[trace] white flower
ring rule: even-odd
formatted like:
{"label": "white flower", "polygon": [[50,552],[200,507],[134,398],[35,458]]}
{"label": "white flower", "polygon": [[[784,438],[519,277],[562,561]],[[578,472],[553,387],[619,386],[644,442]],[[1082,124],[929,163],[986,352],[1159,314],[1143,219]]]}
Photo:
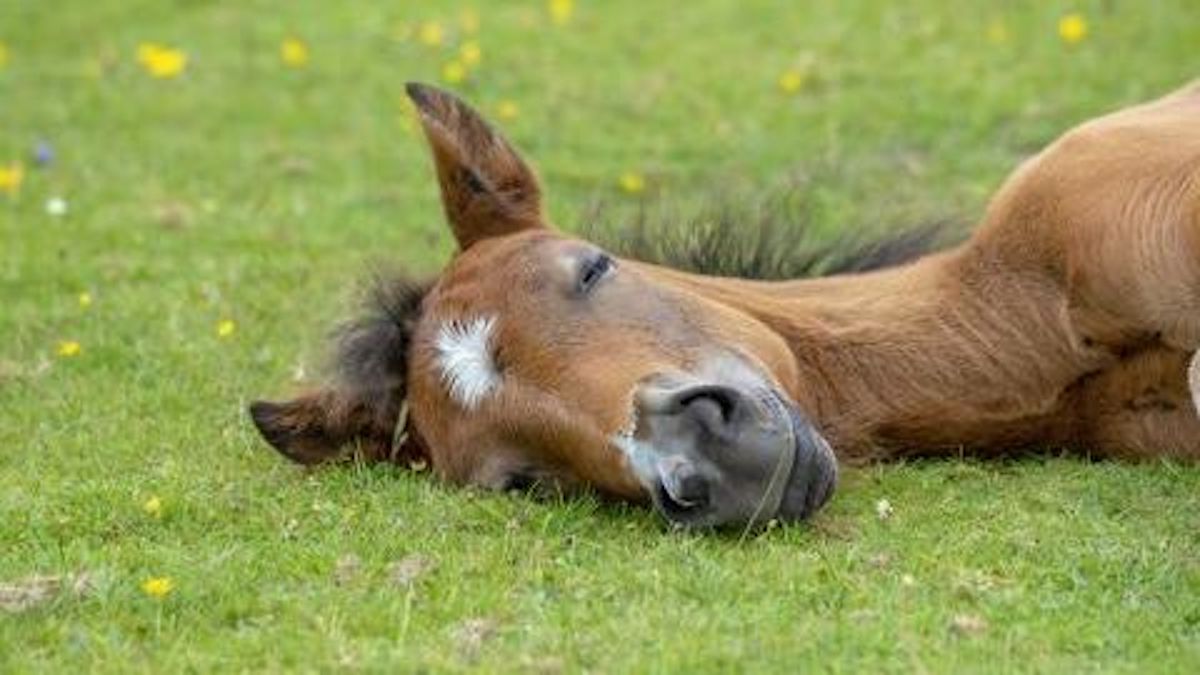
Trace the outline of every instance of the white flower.
{"label": "white flower", "polygon": [[68,203],[64,198],[55,196],[47,200],[45,204],[45,210],[48,215],[55,217],[61,217],[67,214],[69,207]]}
{"label": "white flower", "polygon": [[876,516],[881,520],[887,520],[893,515],[894,511],[893,507],[889,500],[885,498],[880,498],[875,505]]}

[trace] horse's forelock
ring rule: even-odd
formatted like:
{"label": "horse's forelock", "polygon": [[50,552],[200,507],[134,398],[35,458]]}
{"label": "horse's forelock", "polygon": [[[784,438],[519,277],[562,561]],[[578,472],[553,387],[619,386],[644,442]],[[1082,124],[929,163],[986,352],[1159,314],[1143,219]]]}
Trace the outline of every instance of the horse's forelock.
{"label": "horse's forelock", "polygon": [[[403,274],[376,274],[371,280],[360,314],[340,326],[333,335],[332,376],[330,400],[333,408],[357,408],[370,418],[376,428],[394,431],[397,438],[403,438],[407,430],[399,427],[406,425],[405,413],[408,390],[407,378],[413,337],[421,317],[424,300],[433,284],[433,280],[416,278]],[[413,454],[410,450],[394,447],[392,453]]]}

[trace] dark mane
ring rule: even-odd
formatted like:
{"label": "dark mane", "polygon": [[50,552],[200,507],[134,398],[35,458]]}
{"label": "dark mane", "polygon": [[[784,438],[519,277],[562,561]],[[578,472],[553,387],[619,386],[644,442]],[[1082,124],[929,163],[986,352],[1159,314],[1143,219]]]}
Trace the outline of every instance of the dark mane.
{"label": "dark mane", "polygon": [[768,280],[787,279],[869,271],[902,264],[938,249],[958,229],[948,221],[938,221],[885,233],[864,231],[834,236],[818,232],[801,193],[789,193],[782,196],[737,203],[725,202],[682,217],[642,204],[631,221],[617,226],[605,222],[603,208],[594,209],[581,229],[581,235],[621,256],[701,274]]}

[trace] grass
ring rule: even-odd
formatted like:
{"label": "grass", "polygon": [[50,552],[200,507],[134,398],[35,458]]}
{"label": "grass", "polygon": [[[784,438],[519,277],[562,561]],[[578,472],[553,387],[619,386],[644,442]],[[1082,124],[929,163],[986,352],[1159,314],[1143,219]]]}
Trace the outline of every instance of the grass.
{"label": "grass", "polygon": [[[645,671],[1196,671],[1200,657],[1200,471],[1170,464],[1128,465],[1048,458],[1009,462],[921,462],[851,469],[831,507],[810,525],[774,529],[749,540],[668,532],[648,512],[584,500],[558,504],[460,491],[384,466],[304,472],[286,465],[257,439],[243,411],[248,398],[286,392],[294,370],[312,370],[317,345],[369,262],[392,261],[433,272],[450,252],[426,155],[400,104],[405,79],[436,80],[459,41],[461,4],[92,1],[0,5],[0,37],[9,55],[0,73],[0,163],[24,161],[24,184],[0,204],[0,582],[27,585],[33,575],[88,575],[85,592],[62,591],[21,612],[0,611],[0,671],[129,672],[302,670]],[[574,229],[589,203],[607,201],[616,217],[642,199],[695,204],[714,192],[777,185],[789,176],[814,176],[813,217],[826,232],[980,213],[989,193],[1020,159],[1083,118],[1167,91],[1195,76],[1196,2],[1010,2],[990,12],[933,0],[818,3],[648,2],[577,3],[568,25],[554,25],[543,2],[477,3],[482,63],[458,89],[492,115],[506,99],[520,109],[503,127],[541,170],[556,221]],[[160,80],[143,73],[133,55],[144,40],[182,48],[190,59],[181,77]],[[304,69],[284,68],[278,45],[291,34],[306,40],[312,57]],[[1070,46],[1057,36],[1058,19],[1075,10],[1088,22],[1087,38]],[[437,50],[420,44],[414,26],[440,20],[449,44]],[[40,168],[28,156],[39,138],[54,145],[55,162]],[[175,588],[160,600],[140,588],[151,577],[170,577]],[[626,195],[617,183],[627,171],[645,176],[646,193]],[[799,93],[783,94],[776,81],[793,68],[803,80]],[[56,195],[68,200],[66,216],[48,216],[43,204]],[[78,356],[58,356],[61,341],[78,341]],[[885,520],[875,510],[883,498],[895,509]],[[397,560],[415,580],[396,582]]]}

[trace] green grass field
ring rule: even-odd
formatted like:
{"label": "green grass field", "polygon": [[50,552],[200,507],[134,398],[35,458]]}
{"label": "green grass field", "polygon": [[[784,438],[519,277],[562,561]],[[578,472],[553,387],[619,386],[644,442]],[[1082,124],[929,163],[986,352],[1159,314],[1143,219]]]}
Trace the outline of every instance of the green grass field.
{"label": "green grass field", "polygon": [[[616,221],[643,201],[691,207],[732,189],[751,193],[806,179],[815,225],[828,234],[942,218],[971,221],[1016,162],[1082,119],[1171,90],[1198,75],[1200,4],[1192,0],[969,3],[850,0],[835,3],[580,1],[556,16],[546,2],[403,3],[6,0],[0,9],[0,473],[0,672],[379,671],[467,670],[528,672],[891,671],[1196,672],[1200,667],[1200,470],[1166,463],[1136,466],[1050,457],[1007,462],[938,461],[849,469],[831,506],[809,525],[772,529],[750,539],[668,532],[650,512],[585,500],[557,503],[462,491],[386,466],[303,471],[286,464],[258,439],[243,410],[250,398],[285,394],[319,363],[321,339],[372,264],[435,272],[451,253],[425,148],[403,102],[403,82],[413,78],[449,84],[496,119],[541,171],[556,222],[575,229],[598,201]],[[39,142],[55,156],[44,166],[34,156]],[[63,575],[57,591],[36,575]]]}

